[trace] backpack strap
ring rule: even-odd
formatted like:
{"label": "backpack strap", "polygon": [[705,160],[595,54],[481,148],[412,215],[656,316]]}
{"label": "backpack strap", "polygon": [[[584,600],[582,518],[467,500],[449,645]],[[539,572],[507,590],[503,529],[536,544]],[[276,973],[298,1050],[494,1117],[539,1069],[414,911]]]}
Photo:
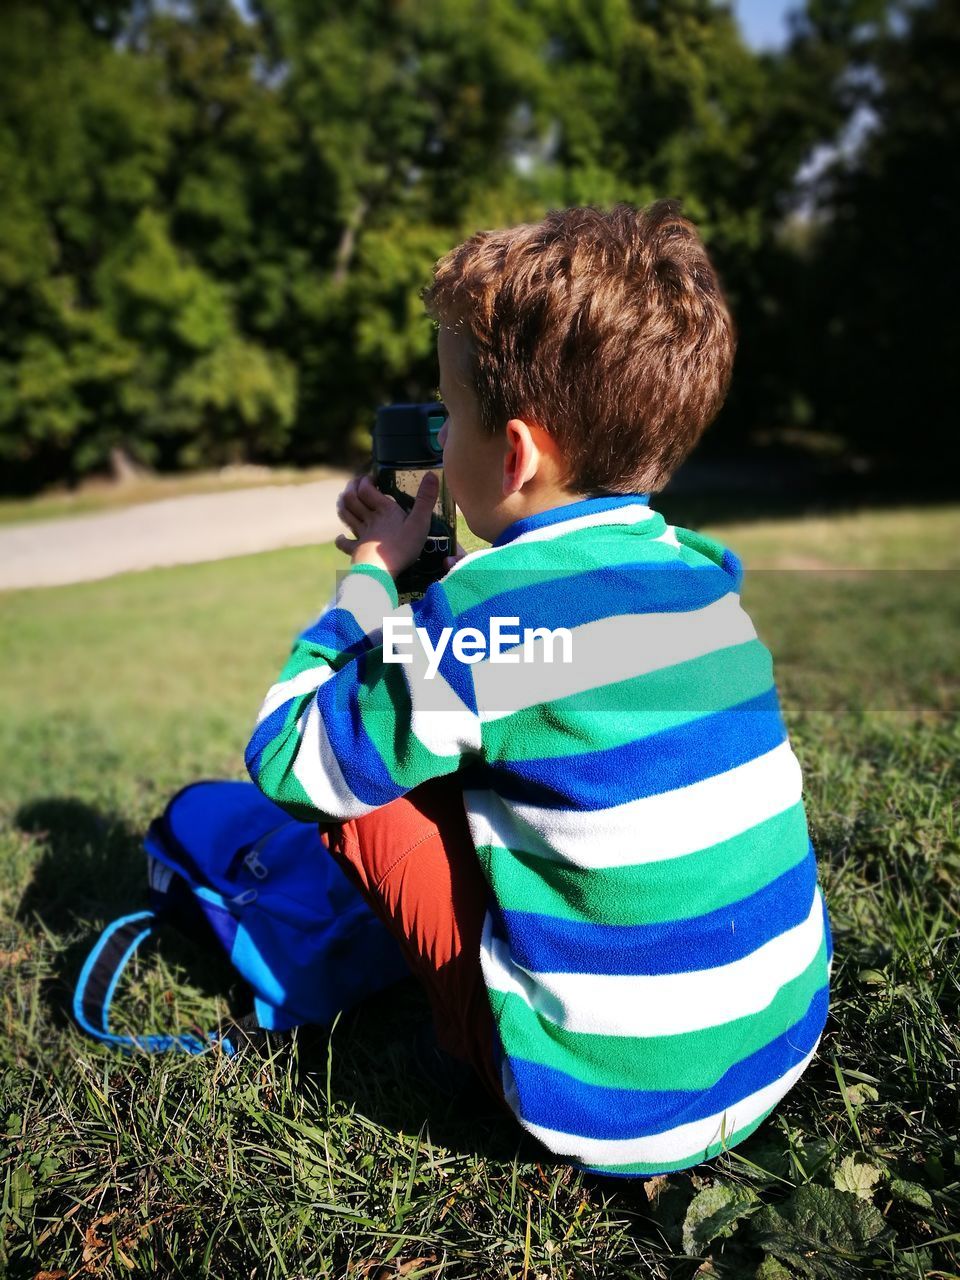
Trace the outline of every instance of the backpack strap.
{"label": "backpack strap", "polygon": [[89,1034],[126,1052],[138,1049],[155,1054],[178,1048],[194,1056],[204,1052],[216,1042],[227,1056],[233,1057],[237,1050],[230,1039],[217,1032],[208,1032],[207,1043],[192,1035],[149,1034],[136,1037],[113,1034],[109,1028],[109,1010],[116,987],[127,963],[141,943],[151,934],[158,917],[154,911],[142,911],[116,919],[106,927],[87,958],[79,977],[73,1000],[73,1011],[78,1024]]}

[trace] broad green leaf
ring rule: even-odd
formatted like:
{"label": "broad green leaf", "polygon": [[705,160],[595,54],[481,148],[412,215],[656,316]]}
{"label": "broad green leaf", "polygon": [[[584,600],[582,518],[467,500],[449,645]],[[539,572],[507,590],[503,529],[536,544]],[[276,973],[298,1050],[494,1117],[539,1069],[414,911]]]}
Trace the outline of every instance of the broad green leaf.
{"label": "broad green leaf", "polygon": [[756,1280],[793,1280],[792,1274],[779,1260],[768,1254],[759,1265],[756,1272]]}
{"label": "broad green leaf", "polygon": [[851,1192],[863,1200],[871,1202],[874,1188],[884,1175],[882,1170],[855,1155],[848,1155],[843,1160],[834,1175],[834,1185],[838,1190]]}
{"label": "broad green leaf", "polygon": [[894,1197],[922,1208],[929,1209],[933,1208],[933,1201],[930,1192],[920,1184],[902,1179],[895,1178],[890,1181],[890,1190]]}
{"label": "broad green leaf", "polygon": [[688,1208],[683,1228],[683,1246],[685,1254],[694,1255],[700,1252],[714,1239],[732,1235],[738,1220],[752,1212],[759,1202],[756,1193],[749,1188],[729,1183],[717,1183],[700,1191],[695,1197]]}
{"label": "broad green leaf", "polygon": [[780,1206],[764,1206],[754,1217],[752,1221],[754,1241],[765,1251],[774,1255],[800,1274],[808,1277],[831,1276],[838,1274],[835,1262],[838,1257],[846,1259],[862,1257],[869,1245],[871,1252],[881,1240],[892,1235],[883,1217],[873,1205],[865,1203],[852,1193],[809,1184],[799,1188]]}

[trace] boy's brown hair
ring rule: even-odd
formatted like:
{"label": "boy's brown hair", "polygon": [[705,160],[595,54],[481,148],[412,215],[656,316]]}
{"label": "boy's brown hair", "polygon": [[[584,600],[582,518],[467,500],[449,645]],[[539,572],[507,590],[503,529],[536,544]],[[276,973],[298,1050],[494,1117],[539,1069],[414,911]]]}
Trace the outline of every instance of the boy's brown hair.
{"label": "boy's brown hair", "polygon": [[661,200],[642,210],[621,202],[608,213],[591,206],[549,212],[541,222],[475,234],[436,263],[433,283],[420,294],[431,318],[469,338],[474,387],[484,428],[494,434],[513,416],[533,421],[549,430],[567,463],[566,486],[574,492],[644,492],[661,490],[720,409],[728,389],[736,342],[733,324],[715,272],[694,225],[682,216],[675,201]]}

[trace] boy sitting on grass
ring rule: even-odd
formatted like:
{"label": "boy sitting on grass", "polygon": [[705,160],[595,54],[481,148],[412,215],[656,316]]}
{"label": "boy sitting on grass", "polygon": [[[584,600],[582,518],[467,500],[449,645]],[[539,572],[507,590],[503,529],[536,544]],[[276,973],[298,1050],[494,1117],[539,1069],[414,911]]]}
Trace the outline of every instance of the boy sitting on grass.
{"label": "boy sitting on grass", "polygon": [[736,340],[717,279],[694,227],[669,203],[553,211],[538,224],[478,233],[440,260],[424,302],[438,325],[440,391],[449,413],[441,433],[445,478],[469,528],[492,546],[457,558],[421,600],[398,609],[394,579],[422,550],[437,489],[429,473],[409,515],[365,477],[347,484],[337,508],[353,536],[336,539],[352,561],[330,606],[300,638],[264,705],[246,756],[257,786],[296,817],[319,822],[335,855],[395,935],[429,995],[440,1045],[474,1067],[491,1091],[551,1152],[599,1174],[644,1175],[688,1168],[747,1138],[804,1071],[818,1044],[827,1010],[831,939],[801,798],[801,774],[780,713],[770,657],[739,602],[740,562],[712,539],[669,525],[649,505],[719,410],[728,385]]}

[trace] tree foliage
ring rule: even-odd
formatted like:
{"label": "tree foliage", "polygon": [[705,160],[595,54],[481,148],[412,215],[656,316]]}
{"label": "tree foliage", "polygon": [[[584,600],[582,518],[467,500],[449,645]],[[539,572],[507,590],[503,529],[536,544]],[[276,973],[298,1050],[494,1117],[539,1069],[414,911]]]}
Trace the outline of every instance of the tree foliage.
{"label": "tree foliage", "polygon": [[[722,0],[320,0],[258,0],[240,10],[227,0],[60,0],[43,6],[13,0],[4,7],[0,107],[0,457],[4,488],[27,488],[101,468],[116,447],[153,466],[175,468],[242,460],[341,458],[361,439],[378,401],[427,397],[436,389],[433,337],[418,296],[440,254],[477,229],[539,218],[551,206],[678,197],[705,233],[731,297],[741,334],[739,368],[719,439],[802,421],[886,448],[894,438],[893,418],[916,404],[902,351],[939,395],[946,329],[925,345],[918,320],[928,295],[914,268],[945,251],[953,217],[944,194],[934,197],[935,225],[907,228],[918,193],[930,190],[956,133],[956,18],[947,1],[913,6],[888,0],[809,0],[782,52],[751,51]],[[796,222],[796,175],[817,147],[830,146],[865,99],[879,122],[860,151],[834,166],[814,217]],[[841,370],[865,377],[880,352],[886,367],[865,412]],[[946,276],[930,285],[946,301]]]}
{"label": "tree foliage", "polygon": [[950,156],[960,152],[960,7],[945,0],[934,4],[898,4],[893,13],[896,31],[871,42],[862,59],[865,69],[856,83],[856,100],[870,131],[853,156],[842,156],[828,172],[820,200],[821,226],[813,259],[812,306],[816,375],[811,387],[818,422],[854,444],[866,455],[907,453],[908,438],[920,446],[919,463],[929,468],[929,454],[952,456],[956,406],[960,397],[960,364],[957,360],[956,260],[959,225],[956,198],[949,195]]}

